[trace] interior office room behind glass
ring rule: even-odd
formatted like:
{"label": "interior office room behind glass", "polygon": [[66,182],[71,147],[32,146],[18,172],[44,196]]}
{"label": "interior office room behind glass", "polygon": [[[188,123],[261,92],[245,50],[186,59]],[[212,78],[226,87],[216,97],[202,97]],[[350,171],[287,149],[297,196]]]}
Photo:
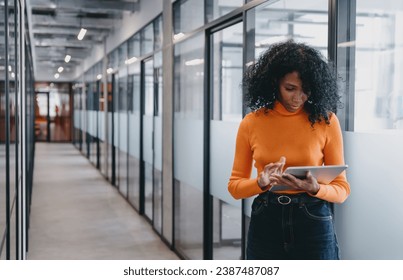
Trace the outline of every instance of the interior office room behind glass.
{"label": "interior office room behind glass", "polygon": [[[403,214],[400,168],[403,164],[403,80],[403,1],[349,0],[244,0],[187,0],[165,1],[140,1],[140,17],[129,16],[122,21],[120,31],[109,35],[102,44],[94,47],[91,54],[83,60],[73,79],[62,81],[70,84],[70,90],[60,89],[64,93],[69,92],[71,108],[71,137],[74,145],[120,193],[138,214],[143,216],[163,241],[183,259],[244,259],[252,199],[236,200],[228,194],[227,185],[232,168],[236,135],[240,121],[249,110],[244,104],[241,83],[244,71],[273,43],[291,39],[311,45],[337,66],[343,105],[337,113],[343,131],[345,160],[348,165],[347,178],[351,185],[351,195],[344,204],[334,205],[334,217],[342,259],[403,259],[403,245],[399,240],[403,233],[403,226],[397,222]],[[1,235],[6,227],[5,214],[1,209],[0,223]],[[12,154],[1,153],[0,164],[15,158]],[[6,190],[5,181],[0,179],[2,194]],[[7,115],[2,102],[1,118]],[[59,84],[60,80],[50,80],[45,82]],[[6,258],[4,245],[1,257]],[[7,147],[2,138],[1,148]],[[1,131],[6,131],[2,121]]]}

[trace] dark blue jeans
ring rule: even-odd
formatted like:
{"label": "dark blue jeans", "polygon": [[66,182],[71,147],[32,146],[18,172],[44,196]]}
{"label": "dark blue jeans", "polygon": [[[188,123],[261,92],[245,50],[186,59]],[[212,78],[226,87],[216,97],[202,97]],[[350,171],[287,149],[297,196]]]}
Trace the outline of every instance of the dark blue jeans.
{"label": "dark blue jeans", "polygon": [[337,240],[334,228],[332,212],[329,203],[322,200],[314,202],[298,203],[291,203],[287,205],[282,205],[278,203],[273,203],[273,199],[270,200],[270,193],[266,193],[256,197],[252,205],[252,210],[251,219],[249,227],[247,249],[247,259],[262,259],[295,260],[301,259],[312,260],[334,260],[339,259],[339,252]]}

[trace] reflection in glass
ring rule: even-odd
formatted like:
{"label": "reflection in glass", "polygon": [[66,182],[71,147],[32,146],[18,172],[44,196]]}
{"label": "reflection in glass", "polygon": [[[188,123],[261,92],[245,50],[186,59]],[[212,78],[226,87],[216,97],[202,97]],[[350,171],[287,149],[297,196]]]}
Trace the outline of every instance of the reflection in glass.
{"label": "reflection in glass", "polygon": [[153,212],[153,226],[157,232],[161,233],[162,229],[162,150],[163,146],[162,131],[162,98],[163,94],[162,73],[162,52],[159,52],[154,55],[154,78],[155,76],[154,85],[154,95],[155,99],[154,106],[154,140],[154,159],[153,182],[154,197],[153,204],[154,209]]}
{"label": "reflection in glass", "polygon": [[174,39],[178,38],[182,35],[203,25],[204,23],[204,16],[205,12],[204,5],[205,7],[204,1],[196,0],[179,0],[173,3],[173,13],[174,27],[173,25],[174,33]]}
{"label": "reflection in glass", "polygon": [[237,208],[221,200],[214,197],[213,200],[213,259],[219,259],[223,260],[230,259],[241,259],[241,247],[242,225],[241,211],[240,204]]}
{"label": "reflection in glass", "polygon": [[203,251],[202,247],[203,243],[202,229],[203,221],[202,217],[203,193],[203,118],[204,107],[203,105],[204,55],[204,39],[202,34],[175,45],[174,56],[174,143],[174,156],[175,200],[175,246],[185,258],[196,259],[203,259]]}
{"label": "reflection in glass", "polygon": [[154,22],[154,50],[158,50],[158,49],[162,48],[163,40],[163,23],[162,16],[159,16]]}
{"label": "reflection in glass", "polygon": [[206,4],[206,17],[208,22],[223,16],[242,6],[244,1],[245,0],[205,0]]}
{"label": "reflection in glass", "polygon": [[[6,159],[6,110],[7,106],[6,103],[6,96],[5,73],[6,63],[4,55],[5,50],[2,43],[0,42],[1,49],[0,50],[0,205],[6,205]],[[2,241],[6,228],[6,207],[0,207],[0,238]],[[0,19],[0,34],[5,34],[5,21],[4,16],[1,16]],[[5,248],[0,253],[0,259],[5,259]],[[0,11],[1,15],[4,15],[5,11],[4,6],[0,5]]]}
{"label": "reflection in glass", "polygon": [[119,134],[119,148],[117,152],[119,153],[118,160],[119,158],[119,190],[125,198],[127,196],[128,172],[127,168],[128,152],[128,126],[127,97],[127,74],[126,67],[123,67],[119,72],[118,86],[119,104],[118,118]]}
{"label": "reflection in glass", "polygon": [[186,183],[175,180],[174,188],[175,198],[175,247],[186,259],[199,260],[203,259],[203,193],[199,190]]}
{"label": "reflection in glass", "polygon": [[139,211],[140,180],[140,89],[140,63],[134,63],[129,66],[128,85],[128,111],[129,115],[128,124],[129,141],[128,176],[128,198],[130,203]]}
{"label": "reflection in glass", "polygon": [[154,43],[154,34],[153,23],[151,23],[145,27],[141,30],[141,55],[144,55],[152,52],[153,51]]}
{"label": "reflection in glass", "polygon": [[241,205],[239,201],[235,201],[229,194],[226,187],[231,171],[235,146],[236,133],[240,122],[242,118],[242,92],[240,86],[242,78],[242,64],[243,50],[243,26],[242,22],[224,29],[211,35],[212,45],[212,73],[210,73],[212,82],[212,118],[210,122],[210,191],[213,198],[213,259],[241,259],[241,239],[242,235],[241,218]]}
{"label": "reflection in glass", "polygon": [[272,3],[266,3],[259,6],[255,9],[248,11],[253,22],[248,22],[248,32],[253,32],[255,39],[255,59],[272,43],[283,41],[288,39],[292,39],[298,42],[304,42],[320,50],[325,57],[327,57],[328,12],[328,2],[320,0],[303,1],[291,0],[283,0]]}
{"label": "reflection in glass", "polygon": [[145,62],[144,67],[144,79],[145,83],[144,90],[144,114],[142,119],[143,125],[143,149],[144,171],[144,175],[145,211],[145,215],[152,221],[153,215],[153,172],[154,158],[153,144],[154,124],[153,120],[154,116],[154,70],[153,65],[154,61],[151,59]]}
{"label": "reflection in glass", "polygon": [[403,129],[403,36],[403,7],[399,1],[373,1],[370,6],[368,1],[357,0],[356,33],[356,41],[349,44],[342,45],[339,47],[350,47],[355,45],[355,60],[356,64],[355,79],[354,124],[354,131],[374,131],[389,129]]}

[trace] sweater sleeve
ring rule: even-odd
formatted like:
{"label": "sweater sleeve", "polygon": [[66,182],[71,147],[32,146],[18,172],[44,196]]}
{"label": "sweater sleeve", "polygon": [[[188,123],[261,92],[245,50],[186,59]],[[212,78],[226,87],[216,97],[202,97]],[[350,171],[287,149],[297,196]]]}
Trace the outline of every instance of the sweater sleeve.
{"label": "sweater sleeve", "polygon": [[252,196],[263,192],[263,190],[258,186],[257,182],[257,178],[250,179],[252,169],[253,157],[252,151],[250,143],[249,138],[248,118],[246,116],[241,122],[237,133],[235,153],[232,171],[228,184],[228,189],[232,196],[236,199],[247,198]]}
{"label": "sweater sleeve", "polygon": [[[342,137],[341,128],[337,116],[333,114],[330,119],[330,124],[327,128],[327,133],[325,146],[323,151],[324,155],[324,165],[344,165],[343,141]],[[341,203],[346,200],[350,193],[350,186],[346,178],[346,173],[344,170],[341,174],[336,177],[333,181],[328,184],[321,184],[318,192],[315,196],[321,199],[331,202],[337,203]]]}

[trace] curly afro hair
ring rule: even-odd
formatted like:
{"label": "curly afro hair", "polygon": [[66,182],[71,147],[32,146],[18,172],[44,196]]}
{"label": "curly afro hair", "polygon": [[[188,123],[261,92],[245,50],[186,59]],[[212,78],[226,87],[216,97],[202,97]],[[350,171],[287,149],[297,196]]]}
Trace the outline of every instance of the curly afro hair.
{"label": "curly afro hair", "polygon": [[287,74],[297,71],[301,80],[304,92],[309,93],[308,101],[304,105],[304,109],[308,114],[308,118],[312,125],[323,120],[329,125],[329,115],[331,112],[336,113],[337,109],[341,107],[340,96],[338,92],[337,78],[333,67],[327,63],[321,53],[313,48],[303,43],[297,43],[292,40],[277,43],[270,46],[260,57],[257,62],[251,65],[246,71],[244,76],[242,85],[245,93],[245,99],[246,105],[254,111],[265,107],[265,112],[273,108],[276,100],[278,100],[279,92],[279,81]]}

